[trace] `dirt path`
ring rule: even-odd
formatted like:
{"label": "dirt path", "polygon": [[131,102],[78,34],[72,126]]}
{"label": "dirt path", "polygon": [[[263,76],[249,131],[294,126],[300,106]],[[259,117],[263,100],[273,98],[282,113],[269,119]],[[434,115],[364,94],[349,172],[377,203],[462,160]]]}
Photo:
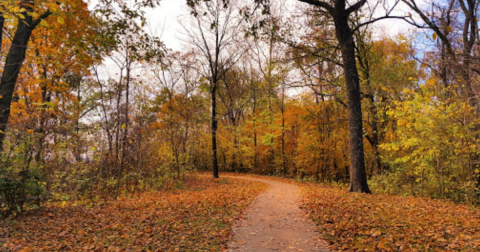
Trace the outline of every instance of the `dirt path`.
{"label": "dirt path", "polygon": [[241,221],[233,230],[234,237],[228,245],[228,251],[244,251],[248,252],[277,251],[328,251],[324,244],[319,238],[319,234],[315,232],[315,225],[307,219],[299,208],[301,197],[301,192],[299,187],[294,185],[266,179],[243,177],[234,177],[268,183],[271,187],[267,191],[258,196],[252,204],[246,211]]}

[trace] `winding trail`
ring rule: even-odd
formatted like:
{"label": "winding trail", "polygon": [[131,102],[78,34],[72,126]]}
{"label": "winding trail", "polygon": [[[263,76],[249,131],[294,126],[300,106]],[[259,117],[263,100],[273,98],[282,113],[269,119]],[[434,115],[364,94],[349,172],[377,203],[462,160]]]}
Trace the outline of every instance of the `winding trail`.
{"label": "winding trail", "polygon": [[301,192],[299,187],[295,185],[272,180],[249,177],[236,176],[232,178],[245,179],[265,183],[271,186],[269,189],[258,196],[244,214],[242,219],[233,229],[233,238],[228,244],[228,251],[232,252],[236,251],[257,252],[284,251],[317,251],[324,252],[329,251],[320,238],[319,234],[315,231],[316,227],[303,213],[299,206],[301,202]]}

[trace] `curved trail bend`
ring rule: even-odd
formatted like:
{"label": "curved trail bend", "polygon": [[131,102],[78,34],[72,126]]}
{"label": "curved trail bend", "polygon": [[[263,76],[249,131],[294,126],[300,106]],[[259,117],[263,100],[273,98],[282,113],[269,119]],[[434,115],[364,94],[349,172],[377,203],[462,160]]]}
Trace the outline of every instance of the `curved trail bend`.
{"label": "curved trail bend", "polygon": [[258,196],[245,212],[242,219],[233,229],[233,239],[229,242],[227,251],[232,252],[237,251],[254,252],[289,251],[314,251],[327,252],[328,250],[315,230],[315,226],[303,213],[299,206],[301,202],[301,192],[298,186],[267,179],[254,178],[250,177],[230,177],[233,178],[245,179],[269,184],[270,188]]}

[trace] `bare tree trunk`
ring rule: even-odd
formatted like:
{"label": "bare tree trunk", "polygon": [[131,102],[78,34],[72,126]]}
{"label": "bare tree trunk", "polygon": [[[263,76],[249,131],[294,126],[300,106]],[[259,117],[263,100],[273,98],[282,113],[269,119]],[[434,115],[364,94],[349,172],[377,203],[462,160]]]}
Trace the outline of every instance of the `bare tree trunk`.
{"label": "bare tree trunk", "polygon": [[217,106],[216,102],[216,92],[221,79],[225,77],[226,73],[230,71],[234,66],[243,53],[243,49],[231,46],[236,40],[238,30],[243,19],[235,17],[238,9],[234,8],[236,1],[231,1],[227,4],[221,0],[216,0],[212,1],[203,1],[196,5],[191,6],[194,13],[200,12],[204,15],[194,15],[194,27],[199,31],[188,31],[192,45],[198,49],[200,54],[199,61],[202,61],[205,66],[203,73],[209,80],[212,103],[211,128],[212,136],[212,152],[213,174],[213,178],[219,178],[218,172],[217,145],[216,133],[218,125],[216,114],[216,110]]}
{"label": "bare tree trunk", "polygon": [[218,162],[217,157],[217,140],[216,135],[218,124],[218,122],[216,118],[216,106],[217,108],[216,101],[216,87],[217,83],[213,83],[215,84],[212,84],[211,94],[212,104],[211,127],[212,137],[212,151],[213,173],[213,177],[215,178],[219,178]]}
{"label": "bare tree trunk", "polygon": [[367,183],[364,156],[363,131],[361,101],[359,79],[355,58],[355,46],[353,38],[353,35],[348,23],[348,15],[344,15],[346,14],[344,9],[340,10],[336,9],[334,17],[336,35],[341,49],[343,61],[344,74],[346,82],[348,102],[348,115],[350,142],[350,183],[349,192],[356,192],[371,193]]}
{"label": "bare tree trunk", "polygon": [[[128,118],[129,110],[129,92],[131,72],[131,62],[129,58],[129,53],[127,49],[126,54],[126,88],[125,86],[126,93],[125,95],[126,99],[125,103],[124,120],[124,125],[122,125],[123,133],[121,147],[120,168],[118,173],[116,194],[115,198],[117,199],[119,195],[120,185],[121,181],[121,177],[125,168],[125,161],[126,151],[128,138],[128,134],[129,116]],[[128,42],[127,47],[128,49]],[[121,89],[120,92],[121,94]]]}
{"label": "bare tree trunk", "polygon": [[253,106],[252,110],[254,138],[254,160],[253,169],[256,171],[254,172],[258,172],[258,163],[257,144],[257,130],[256,128],[257,124],[256,119],[257,99],[256,84],[251,79],[251,83],[253,91]]}
{"label": "bare tree trunk", "polygon": [[4,23],[5,19],[3,15],[3,12],[0,12],[0,52],[2,47],[3,33]]}
{"label": "bare tree trunk", "polygon": [[282,121],[282,162],[282,174],[285,175],[287,170],[286,169],[286,162],[285,143],[285,85],[286,84],[282,83],[282,103],[281,107]]}
{"label": "bare tree trunk", "polygon": [[376,172],[381,174],[383,171],[383,169],[380,155],[379,148],[380,139],[378,129],[378,117],[377,112],[378,114],[377,108],[373,102],[373,99],[371,102],[370,110],[371,108],[372,117],[372,121],[371,125],[372,129],[372,140],[371,144],[373,149],[374,155],[374,168]]}
{"label": "bare tree trunk", "polygon": [[233,127],[233,137],[234,135],[233,143],[233,147],[234,149],[232,155],[232,160],[231,171],[233,171],[237,172],[238,167],[237,163],[238,163],[237,159],[238,147],[237,126],[236,123],[237,123],[235,119],[233,118],[232,117]]}

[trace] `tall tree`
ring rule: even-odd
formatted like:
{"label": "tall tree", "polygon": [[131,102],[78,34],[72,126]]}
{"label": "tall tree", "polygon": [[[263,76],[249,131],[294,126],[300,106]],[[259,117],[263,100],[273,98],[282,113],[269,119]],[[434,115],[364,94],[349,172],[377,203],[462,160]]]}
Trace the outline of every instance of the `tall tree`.
{"label": "tall tree", "polygon": [[217,109],[217,92],[222,79],[226,74],[237,62],[244,51],[238,40],[239,31],[242,19],[238,11],[238,3],[235,1],[230,1],[228,5],[222,0],[214,0],[212,1],[204,1],[192,6],[192,10],[194,14],[194,18],[191,29],[186,29],[188,36],[188,42],[199,51],[200,57],[198,58],[202,64],[199,70],[208,81],[208,87],[211,98],[211,126],[212,148],[213,177],[218,179],[217,140],[217,130],[218,126]]}
{"label": "tall tree", "polygon": [[355,44],[352,29],[349,24],[349,18],[351,14],[359,10],[368,1],[362,0],[352,5],[348,6],[346,1],[342,0],[334,0],[332,4],[316,0],[299,0],[299,1],[316,7],[324,11],[333,18],[335,29],[336,37],[338,41],[342,55],[344,74],[347,89],[348,105],[348,113],[350,144],[350,183],[349,192],[358,192],[371,193],[367,183],[364,157],[363,134],[362,111],[361,101],[360,82],[359,75],[357,70],[355,54]]}
{"label": "tall tree", "polygon": [[[19,5],[19,13],[14,13],[18,20],[17,28],[7,55],[0,83],[0,150],[3,150],[3,141],[5,137],[5,132],[8,121],[10,117],[10,108],[18,77],[24,61],[26,53],[27,45],[30,39],[32,32],[40,23],[44,19],[51,15],[51,10],[46,10],[34,20],[33,16],[35,4],[35,0],[22,0]],[[0,22],[0,34],[3,33],[3,28],[5,19],[3,15],[1,15]],[[3,14],[5,6],[2,5],[0,11]],[[0,36],[0,51],[1,49],[1,34]]]}

